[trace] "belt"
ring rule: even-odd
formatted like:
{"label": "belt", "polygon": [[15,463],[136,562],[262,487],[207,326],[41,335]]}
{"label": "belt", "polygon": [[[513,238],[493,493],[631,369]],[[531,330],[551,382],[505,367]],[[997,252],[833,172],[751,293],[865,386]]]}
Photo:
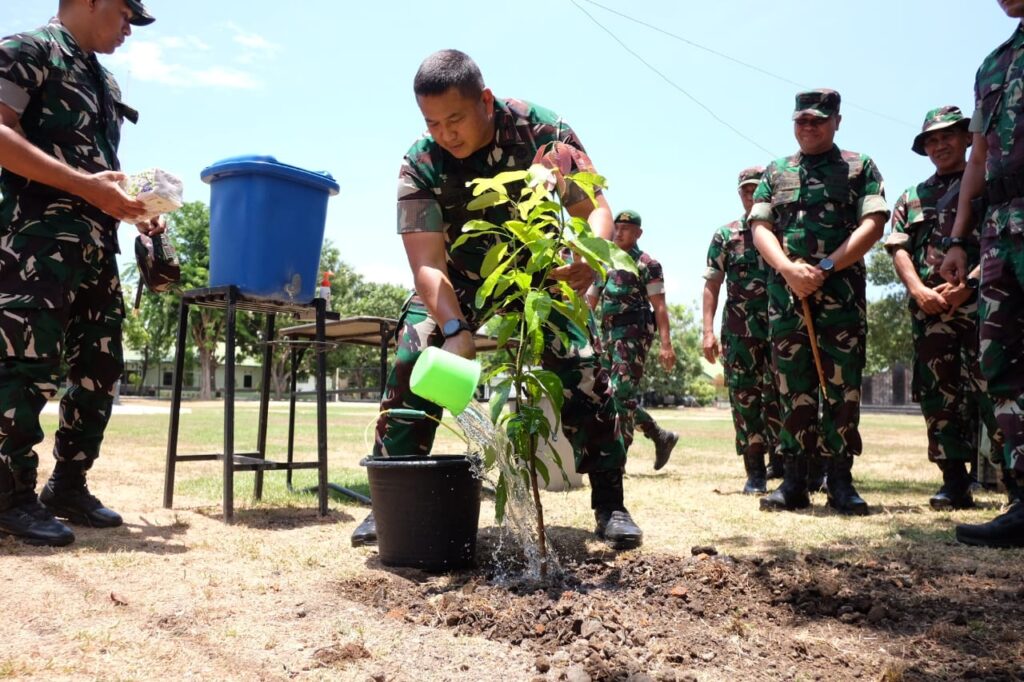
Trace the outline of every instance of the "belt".
{"label": "belt", "polygon": [[609,323],[613,326],[623,326],[639,324],[646,325],[653,321],[653,315],[648,311],[630,311],[611,315],[604,317],[604,322]]}
{"label": "belt", "polygon": [[1024,170],[1018,170],[991,179],[986,182],[986,196],[990,206],[999,205],[1020,197],[1024,197]]}

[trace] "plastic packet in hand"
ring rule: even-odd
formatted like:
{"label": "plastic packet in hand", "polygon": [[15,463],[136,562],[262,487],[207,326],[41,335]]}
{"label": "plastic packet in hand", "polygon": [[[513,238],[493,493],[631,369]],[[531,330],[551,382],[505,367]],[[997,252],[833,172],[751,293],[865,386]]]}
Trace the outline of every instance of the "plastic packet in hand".
{"label": "plastic packet in hand", "polygon": [[125,190],[129,195],[139,200],[146,206],[147,212],[136,221],[139,223],[147,222],[163,214],[178,210],[183,204],[183,185],[181,180],[175,176],[163,170],[154,168],[128,176],[124,184]]}

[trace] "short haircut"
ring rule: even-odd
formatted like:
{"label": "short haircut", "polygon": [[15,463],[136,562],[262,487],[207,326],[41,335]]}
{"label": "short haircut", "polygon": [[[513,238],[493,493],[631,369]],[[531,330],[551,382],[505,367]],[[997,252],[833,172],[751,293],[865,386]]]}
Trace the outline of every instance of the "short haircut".
{"label": "short haircut", "polygon": [[433,96],[443,94],[453,87],[458,89],[464,97],[478,97],[485,87],[480,69],[471,57],[457,49],[440,50],[430,55],[421,63],[414,80],[414,92],[416,96]]}

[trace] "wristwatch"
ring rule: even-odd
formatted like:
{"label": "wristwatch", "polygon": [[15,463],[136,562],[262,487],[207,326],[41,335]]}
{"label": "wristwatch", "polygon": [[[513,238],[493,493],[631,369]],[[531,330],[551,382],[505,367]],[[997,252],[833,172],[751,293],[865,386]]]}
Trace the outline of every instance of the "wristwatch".
{"label": "wristwatch", "polygon": [[975,290],[979,289],[980,281],[978,277],[968,276],[965,280],[965,284],[968,289]]}
{"label": "wristwatch", "polygon": [[463,331],[468,331],[472,333],[473,330],[465,320],[461,318],[454,318],[445,322],[442,326],[442,335],[446,340],[457,335]]}
{"label": "wristwatch", "polygon": [[825,257],[818,262],[817,267],[821,270],[827,275],[831,274],[834,270],[835,265],[833,260],[829,257]]}
{"label": "wristwatch", "polygon": [[958,246],[963,248],[966,243],[966,239],[963,237],[943,237],[941,241],[942,248],[947,250],[954,246]]}

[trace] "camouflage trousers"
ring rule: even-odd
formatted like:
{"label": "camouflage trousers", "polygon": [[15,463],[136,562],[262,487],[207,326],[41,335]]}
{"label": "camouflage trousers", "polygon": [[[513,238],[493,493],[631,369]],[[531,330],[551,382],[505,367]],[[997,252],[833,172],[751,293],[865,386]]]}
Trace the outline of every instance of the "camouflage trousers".
{"label": "camouflage trousers", "polygon": [[861,454],[862,444],[859,427],[862,376],[865,363],[866,313],[865,281],[861,273],[845,271],[829,276],[822,287],[810,297],[809,302],[825,376],[824,397],[819,424],[819,383],[807,327],[804,320],[800,301],[794,298],[781,277],[774,274],[768,288],[770,333],[772,340],[772,365],[777,375],[781,421],[779,455],[804,457],[819,452],[823,456],[849,457]]}
{"label": "camouflage trousers", "polygon": [[990,439],[992,456],[997,457],[1001,466],[1004,445],[1002,434],[996,423],[993,405],[987,394],[978,354],[978,303],[973,299],[950,315],[927,315],[915,306],[911,305],[914,358],[912,394],[919,403],[926,423],[928,441],[928,457],[930,461],[952,460],[971,461],[978,450],[979,419],[984,422]]}
{"label": "camouflage trousers", "polygon": [[[578,473],[624,469],[625,451],[607,373],[601,367],[589,333],[553,312],[550,317],[568,336],[571,345],[565,348],[555,334],[545,331],[545,349],[542,359],[543,368],[555,372],[562,381],[565,397],[561,416],[563,431],[573,448]],[[429,346],[442,346],[443,338],[438,325],[429,315],[425,305],[414,297],[404,306],[396,332],[396,358],[387,380],[381,411],[398,408],[421,410],[440,419],[442,411],[440,407],[412,393],[409,386],[412,369],[422,350]],[[437,425],[431,420],[410,420],[385,414],[378,420],[374,456],[424,455],[431,453]],[[478,321],[469,319],[474,326]]]}
{"label": "camouflage trousers", "polygon": [[[987,381],[989,394],[995,406],[996,419],[1005,439],[1005,465],[1017,473],[1018,478],[1024,476],[1024,234],[1010,234],[1007,229],[1002,235],[982,235],[982,274],[979,295],[980,300],[979,331],[982,374]],[[993,212],[1004,210],[998,207],[989,212],[990,220]]]}
{"label": "camouflage trousers", "polygon": [[39,459],[33,448],[44,439],[39,417],[46,402],[55,396],[63,380],[61,361],[66,363],[70,385],[59,406],[59,422],[53,455],[60,461],[78,461],[88,468],[98,455],[112,405],[115,386],[123,371],[122,328],[124,309],[115,255],[93,245],[18,234],[5,234],[0,237],[0,431],[0,460],[15,470],[37,468]]}
{"label": "camouflage trousers", "polygon": [[605,328],[601,351],[601,362],[609,376],[623,440],[627,450],[632,445],[635,429],[639,428],[648,438],[653,438],[657,432],[658,424],[639,404],[640,390],[647,358],[654,338],[654,325],[650,324],[643,327],[635,325]]}
{"label": "camouflage trousers", "polygon": [[781,417],[771,364],[771,345],[769,340],[735,335],[722,331],[722,358],[735,432],[735,447],[738,455],[774,454],[778,445],[781,426]]}

